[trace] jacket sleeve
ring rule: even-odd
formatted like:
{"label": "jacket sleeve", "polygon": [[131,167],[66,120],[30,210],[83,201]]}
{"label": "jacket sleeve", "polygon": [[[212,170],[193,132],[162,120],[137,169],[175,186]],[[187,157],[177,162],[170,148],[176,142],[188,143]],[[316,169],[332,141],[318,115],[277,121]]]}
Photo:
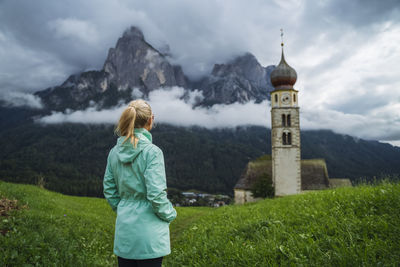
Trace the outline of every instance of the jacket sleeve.
{"label": "jacket sleeve", "polygon": [[167,197],[166,188],[167,190],[166,181],[165,168],[164,163],[164,159],[162,151],[157,147],[153,147],[148,157],[147,166],[144,175],[147,193],[147,199],[151,202],[154,213],[163,221],[170,222],[176,218],[177,214],[171,203]]}
{"label": "jacket sleeve", "polygon": [[116,212],[119,201],[120,203],[120,198],[117,186],[115,182],[110,163],[110,157],[111,151],[110,153],[107,160],[107,164],[104,176],[103,185],[103,192],[105,197],[110,205],[112,209],[112,210]]}

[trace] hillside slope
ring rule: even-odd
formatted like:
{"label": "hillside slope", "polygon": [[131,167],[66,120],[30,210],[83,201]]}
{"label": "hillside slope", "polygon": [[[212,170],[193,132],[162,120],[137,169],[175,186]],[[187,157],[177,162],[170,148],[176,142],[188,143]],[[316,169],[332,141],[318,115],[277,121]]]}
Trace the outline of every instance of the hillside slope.
{"label": "hillside slope", "polygon": [[397,266],[400,261],[400,184],[387,184],[375,186],[362,186],[304,193],[306,194],[266,200],[241,206],[228,206],[221,208],[197,221],[186,230],[173,247],[172,256],[166,259],[166,266]]}
{"label": "hillside slope", "polygon": [[[165,258],[163,266],[277,266],[281,265],[326,266],[395,266],[400,260],[400,184],[384,183],[376,186],[363,186],[305,193],[306,194],[266,200],[241,206],[229,206],[217,209],[207,208],[178,208],[178,219],[171,224],[172,254]],[[0,181],[0,198],[18,199],[19,207],[28,206],[10,213],[9,217],[1,217],[0,224],[0,242],[0,265],[9,266],[17,266],[27,263],[47,266],[51,265],[64,266],[115,266],[116,260],[112,253],[113,232],[115,216],[104,199],[66,196],[29,185],[19,185]]]}
{"label": "hillside slope", "polygon": [[[116,139],[111,125],[91,125],[73,124],[51,125],[26,124],[0,132],[0,179],[15,182],[36,184],[37,179],[44,176],[46,188],[66,194],[102,197],[102,180],[108,152],[115,145]],[[209,129],[198,127],[186,128],[160,124],[152,131],[154,143],[163,150],[165,160],[168,186],[183,190],[196,189],[211,193],[221,193],[233,195],[233,189],[248,162],[263,155],[271,153],[270,130],[266,128],[257,126],[220,129]],[[395,176],[400,174],[400,148],[374,141],[368,141],[327,131],[302,131],[301,138],[303,159],[316,158],[325,158],[330,177],[347,177],[354,181],[361,177],[371,178],[389,174]]]}
{"label": "hillside slope", "polygon": [[[0,266],[22,266],[27,263],[37,266],[116,266],[117,262],[116,258],[113,254],[113,236],[116,215],[111,209],[105,199],[96,198],[67,196],[62,194],[42,189],[36,186],[9,183],[0,181]],[[171,225],[171,240],[173,245],[176,239],[180,237],[181,232],[200,216],[214,209],[201,207],[203,208],[178,208],[179,217]],[[2,199],[17,200],[17,210],[10,211],[6,217],[3,212],[4,208]]]}

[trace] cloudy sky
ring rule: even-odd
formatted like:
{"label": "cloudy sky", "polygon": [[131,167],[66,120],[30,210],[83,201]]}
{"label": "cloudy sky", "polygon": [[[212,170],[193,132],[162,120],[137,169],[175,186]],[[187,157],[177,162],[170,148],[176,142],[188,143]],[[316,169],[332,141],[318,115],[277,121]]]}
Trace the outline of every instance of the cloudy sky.
{"label": "cloudy sky", "polygon": [[[302,128],[309,129],[328,128],[340,133],[348,134],[368,139],[387,141],[400,145],[400,0],[394,0],[269,0],[236,1],[232,0],[165,0],[161,1],[107,0],[66,0],[62,1],[46,0],[0,0],[0,98],[33,101],[29,93],[62,83],[70,74],[93,69],[101,69],[109,48],[114,46],[118,38],[127,27],[134,24],[142,29],[148,42],[157,48],[170,47],[174,63],[181,64],[185,72],[193,79],[209,72],[214,63],[221,63],[246,51],[253,53],[263,66],[278,64],[280,57],[280,28],[284,29],[285,52],[288,63],[298,72],[298,81],[295,87],[300,91],[301,118]],[[190,124],[194,121],[217,126],[219,117],[224,122],[231,113],[231,121],[236,120],[234,110],[240,110],[240,114],[258,112],[259,124],[268,123],[268,104],[256,105],[250,103],[243,106],[216,106],[213,114],[206,110],[189,113],[196,117],[177,118],[175,123],[186,121]],[[169,100],[185,109],[176,99],[180,93],[179,88],[173,88]],[[163,104],[157,101],[162,91],[152,95],[156,109],[163,113]]]}

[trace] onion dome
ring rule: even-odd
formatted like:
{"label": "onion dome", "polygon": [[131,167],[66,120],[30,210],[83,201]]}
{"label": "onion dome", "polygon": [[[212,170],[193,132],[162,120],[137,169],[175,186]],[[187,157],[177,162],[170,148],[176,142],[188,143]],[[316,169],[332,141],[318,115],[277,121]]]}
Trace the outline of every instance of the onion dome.
{"label": "onion dome", "polygon": [[289,66],[285,60],[283,50],[283,42],[282,45],[282,51],[281,60],[279,64],[271,73],[270,77],[272,85],[274,86],[276,90],[289,89],[293,89],[293,85],[294,85],[297,79],[297,74],[295,70],[291,67]]}

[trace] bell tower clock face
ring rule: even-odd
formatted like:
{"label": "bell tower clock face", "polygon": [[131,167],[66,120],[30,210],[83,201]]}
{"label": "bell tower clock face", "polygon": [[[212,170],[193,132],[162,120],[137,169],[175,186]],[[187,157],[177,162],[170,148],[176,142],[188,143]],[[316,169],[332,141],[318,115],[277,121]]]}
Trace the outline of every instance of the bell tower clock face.
{"label": "bell tower clock face", "polygon": [[281,96],[281,103],[284,105],[289,105],[291,101],[291,94],[286,92],[287,93],[283,93]]}

